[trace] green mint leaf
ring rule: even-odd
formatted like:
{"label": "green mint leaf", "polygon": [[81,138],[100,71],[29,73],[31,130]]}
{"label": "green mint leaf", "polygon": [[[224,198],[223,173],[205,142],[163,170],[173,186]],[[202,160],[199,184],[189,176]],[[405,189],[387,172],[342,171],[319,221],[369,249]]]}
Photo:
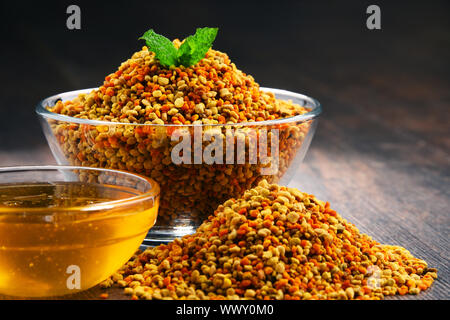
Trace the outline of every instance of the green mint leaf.
{"label": "green mint leaf", "polygon": [[145,40],[146,44],[150,51],[154,52],[156,57],[162,66],[167,67],[184,65],[182,66],[189,67],[196,64],[204,58],[207,52],[211,47],[213,42],[217,36],[218,28],[210,28],[206,27],[204,28],[197,28],[196,33],[185,39],[178,50],[169,39],[156,33],[151,29],[145,32],[143,36],[139,38]]}
{"label": "green mint leaf", "polygon": [[217,36],[218,28],[210,28],[207,27],[203,28],[197,28],[196,33],[193,35],[185,39],[185,40],[178,50],[177,55],[178,64],[187,67],[194,65],[204,58],[207,52],[211,47],[213,42]]}
{"label": "green mint leaf", "polygon": [[142,37],[138,38],[146,41],[146,44],[150,51],[154,52],[156,57],[159,61],[162,66],[168,67],[176,64],[177,60],[177,50],[171,41],[167,38],[154,32],[153,29],[149,29]]}
{"label": "green mint leaf", "polygon": [[191,36],[187,38],[186,38],[182,44],[179,48],[177,54],[177,63],[186,67],[193,65],[192,60],[192,55],[195,49],[195,43],[193,43]]}

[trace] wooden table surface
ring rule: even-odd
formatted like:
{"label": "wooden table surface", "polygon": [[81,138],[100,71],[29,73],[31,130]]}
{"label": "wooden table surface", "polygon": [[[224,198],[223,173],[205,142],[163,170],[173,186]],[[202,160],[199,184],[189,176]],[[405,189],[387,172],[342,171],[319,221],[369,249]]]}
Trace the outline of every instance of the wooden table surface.
{"label": "wooden table surface", "polygon": [[[137,13],[137,18],[123,26],[106,24],[105,17],[120,9],[114,5],[101,8],[81,2],[85,18],[82,31],[69,31],[64,28],[64,7],[41,8],[36,14],[29,13],[18,4],[9,4],[8,14],[3,17],[12,28],[6,39],[6,49],[2,69],[9,77],[1,83],[0,132],[0,165],[36,164],[54,163],[33,111],[34,104],[41,98],[59,92],[96,86],[140,45],[134,39],[150,26],[173,37],[188,34],[197,26],[218,24],[221,28],[215,48],[228,52],[239,68],[254,76],[261,85],[297,91],[315,97],[322,103],[324,111],[309,151],[290,184],[331,203],[332,207],[361,230],[380,242],[403,246],[438,270],[438,279],[428,291],[416,296],[406,296],[401,299],[449,299],[450,115],[450,30],[447,15],[449,4],[444,1],[413,3],[403,6],[380,1],[383,17],[382,31],[370,31],[365,28],[365,2],[353,5],[289,3],[280,8],[262,4],[257,7],[259,14],[251,14],[256,6],[242,4],[238,13],[233,6],[223,9],[237,17],[231,22],[219,15],[210,17],[203,8],[191,9],[180,3],[174,6],[175,14],[190,13],[198,20],[179,22],[176,28],[159,16],[149,25],[135,3],[130,3],[127,11]],[[97,299],[104,290],[95,288],[65,299]],[[119,289],[109,290],[110,298],[127,299]],[[284,23],[277,28],[264,22],[270,17],[273,23]],[[48,18],[39,21],[39,12]]]}

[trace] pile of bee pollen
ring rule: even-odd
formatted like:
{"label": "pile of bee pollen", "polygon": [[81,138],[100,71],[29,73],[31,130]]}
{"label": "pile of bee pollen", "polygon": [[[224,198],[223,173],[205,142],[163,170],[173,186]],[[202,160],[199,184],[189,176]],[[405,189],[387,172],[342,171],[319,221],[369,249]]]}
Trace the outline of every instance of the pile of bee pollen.
{"label": "pile of bee pollen", "polygon": [[139,252],[110,279],[106,283],[116,283],[135,299],[295,299],[380,299],[392,295],[416,294],[430,287],[436,276],[436,269],[428,268],[427,263],[413,256],[405,249],[399,246],[383,245],[373,240],[344,219],[326,203],[296,189],[270,184],[264,179],[254,188],[246,191],[241,198],[227,200],[199,227],[196,233],[176,240],[166,245],[162,245]]}

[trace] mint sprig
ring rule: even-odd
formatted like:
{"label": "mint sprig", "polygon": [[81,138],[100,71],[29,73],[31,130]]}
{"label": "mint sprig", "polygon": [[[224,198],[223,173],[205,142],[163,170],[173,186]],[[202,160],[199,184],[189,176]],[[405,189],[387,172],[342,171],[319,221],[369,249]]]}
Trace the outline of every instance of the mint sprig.
{"label": "mint sprig", "polygon": [[206,54],[216,37],[219,28],[210,28],[207,27],[203,28],[197,28],[196,33],[186,38],[178,50],[169,39],[156,33],[151,29],[145,32],[143,36],[139,38],[145,40],[148,48],[155,53],[156,58],[157,58],[162,66],[166,67],[182,65],[186,67],[189,67],[199,62]]}

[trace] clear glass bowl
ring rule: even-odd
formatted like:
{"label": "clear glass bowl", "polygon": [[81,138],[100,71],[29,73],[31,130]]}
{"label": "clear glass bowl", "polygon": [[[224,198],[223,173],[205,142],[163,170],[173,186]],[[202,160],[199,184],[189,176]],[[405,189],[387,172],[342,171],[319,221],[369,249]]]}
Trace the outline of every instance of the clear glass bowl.
{"label": "clear glass bowl", "polygon": [[47,140],[58,163],[66,164],[120,169],[139,173],[155,179],[161,185],[161,202],[158,220],[147,236],[146,243],[154,243],[166,242],[180,236],[194,232],[197,226],[223,202],[232,197],[237,197],[264,178],[271,182],[287,184],[302,161],[313,137],[321,107],[318,101],[304,95],[283,90],[267,88],[260,88],[264,91],[273,93],[279,100],[290,100],[294,103],[308,108],[309,112],[288,118],[266,121],[229,124],[201,125],[184,125],[134,124],[91,120],[72,117],[51,112],[46,108],[52,106],[59,100],[68,101],[83,93],[89,93],[93,88],[63,93],[45,99],[39,103],[36,110],[39,116]]}
{"label": "clear glass bowl", "polygon": [[149,230],[155,224],[159,202],[159,185],[151,179],[131,173],[105,169],[59,166],[0,167],[0,293],[12,296],[29,297],[57,296],[85,290],[99,283],[115,272],[136,252]]}

